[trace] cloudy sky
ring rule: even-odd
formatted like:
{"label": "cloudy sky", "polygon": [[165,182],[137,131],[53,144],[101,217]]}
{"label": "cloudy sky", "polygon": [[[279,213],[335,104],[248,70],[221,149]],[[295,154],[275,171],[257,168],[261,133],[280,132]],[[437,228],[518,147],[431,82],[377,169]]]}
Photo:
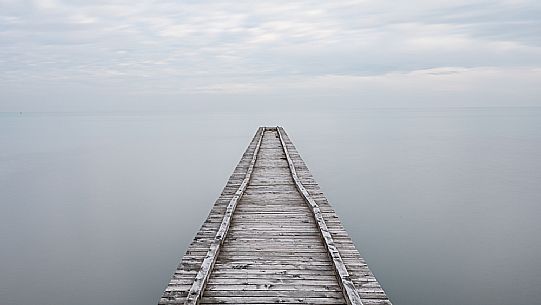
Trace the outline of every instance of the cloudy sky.
{"label": "cloudy sky", "polygon": [[183,103],[263,101],[334,103],[338,101],[371,107],[444,106],[541,106],[541,2],[536,0],[448,1],[430,0],[302,1],[205,1],[180,1],[0,0],[0,111],[113,110],[172,109]]}

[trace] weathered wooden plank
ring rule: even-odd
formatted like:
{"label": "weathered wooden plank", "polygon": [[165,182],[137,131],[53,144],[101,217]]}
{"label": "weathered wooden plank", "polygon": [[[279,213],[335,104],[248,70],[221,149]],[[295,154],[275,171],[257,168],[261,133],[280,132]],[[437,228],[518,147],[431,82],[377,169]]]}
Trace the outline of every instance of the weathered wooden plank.
{"label": "weathered wooden plank", "polygon": [[230,227],[232,217],[239,200],[241,199],[247,187],[256,163],[258,153],[260,149],[262,139],[264,134],[265,128],[262,128],[260,136],[249,165],[244,179],[239,187],[234,194],[229,203],[220,226],[214,240],[213,240],[197,274],[184,304],[187,305],[195,305],[199,302],[208,279],[216,260],[223,242]]}
{"label": "weathered wooden plank", "polygon": [[[226,290],[241,291],[255,291],[260,290],[283,291],[341,291],[341,288],[337,285],[308,285],[298,284],[294,285],[274,284],[262,284],[258,285],[254,284],[240,285],[233,285],[229,284],[225,285],[219,285],[215,284],[213,285],[207,285],[207,290],[212,291],[222,291]],[[367,288],[371,291],[375,289]]]}
{"label": "weathered wooden plank", "polygon": [[[200,231],[196,234],[195,241],[200,240],[209,240],[209,246],[214,239],[225,213],[227,205],[233,197],[230,190],[239,188],[245,176],[254,154],[260,136],[262,136],[263,130],[260,128],[252,140],[250,144],[244,153],[239,163],[234,170],[222,193],[214,205]],[[185,296],[175,297],[171,297],[169,292],[176,289],[175,287],[179,282],[174,274],[162,297],[159,301],[160,304],[183,304],[186,298]],[[203,257],[189,255],[190,247],[178,267],[176,271],[199,269],[203,261]],[[189,278],[181,280],[191,286],[195,281],[195,274]],[[209,226],[212,220],[218,218],[220,219],[220,222]],[[204,228],[209,228],[208,230]]]}
{"label": "weathered wooden plank", "polygon": [[318,227],[328,253],[332,260],[339,282],[339,284],[342,288],[346,302],[350,305],[362,305],[361,299],[352,281],[339,253],[334,244],[334,241],[322,215],[319,207],[305,188],[297,175],[295,166],[289,154],[288,149],[281,134],[281,128],[278,128],[278,133],[284,152],[286,156],[290,171],[297,188],[311,208]]}
{"label": "weathered wooden plank", "polygon": [[201,300],[201,304],[217,303],[226,304],[250,304],[267,303],[271,304],[282,303],[309,304],[345,304],[341,295],[330,295],[326,297],[320,297],[312,298],[308,297],[304,298],[300,297],[263,297],[259,296],[253,297],[236,297],[232,296],[224,297],[205,297]]}
{"label": "weathered wooden plank", "polygon": [[[322,212],[323,218],[327,221],[329,228],[334,229],[335,223],[340,224],[340,222],[329,222],[330,219],[338,220],[337,216],[318,186],[304,162],[296,150],[295,146],[291,142],[286,132],[282,128],[281,132],[293,162],[296,168],[299,178],[309,193],[319,206]],[[353,260],[344,260],[346,267],[350,273],[354,283],[358,290],[367,285],[375,285],[379,286],[372,274],[359,273],[357,266],[360,264],[364,264],[364,259],[358,256]],[[331,234],[340,253],[342,254],[341,245],[345,243],[349,244],[353,244],[346,231],[342,228],[337,231],[331,231]],[[377,304],[391,304],[388,299],[383,302],[380,300],[371,300],[363,297],[362,299],[364,304],[372,304],[373,301]],[[359,281],[355,278],[362,279],[364,281]]]}
{"label": "weathered wooden plank", "polygon": [[[318,236],[314,220],[310,218],[310,211],[296,188],[290,175],[284,153],[275,130],[264,136],[259,157],[254,170],[256,181],[252,180],[238,206],[232,222],[232,226],[209,282],[224,287],[233,284],[235,280],[244,281],[251,283],[264,282],[269,287],[278,283],[309,286],[318,285],[323,281],[338,287],[330,259],[326,256],[320,236]],[[289,269],[279,270],[267,268],[248,268],[249,264],[272,266],[288,265],[298,269]],[[236,297],[235,292],[231,289],[223,289],[219,296],[224,297]],[[301,268],[303,265],[320,267],[316,270]],[[229,262],[239,262],[239,258],[246,263],[243,265]],[[282,245],[273,242],[279,238]],[[240,243],[243,239],[249,242]],[[298,236],[292,239],[291,235]]]}
{"label": "weathered wooden plank", "polygon": [[[342,293],[340,289],[334,290],[316,290],[311,289],[307,290],[299,290],[295,291],[289,290],[241,290],[235,291],[236,298],[243,297],[247,297],[251,298],[258,297],[262,298],[267,297],[281,297],[304,298],[332,298],[341,299]],[[219,297],[223,294],[224,290],[207,290],[204,297]]]}
{"label": "weathered wooden plank", "polygon": [[[390,304],[385,294],[359,254],[335,213],[283,129],[279,128],[260,128],[254,137],[194,240],[190,245],[164,293],[160,300],[160,304],[285,304],[362,304]],[[343,283],[345,271],[350,273],[349,284]],[[352,293],[356,293],[359,298],[358,302],[350,300]],[[233,210],[230,204],[236,200]],[[337,265],[337,257],[343,265]],[[239,189],[243,190],[239,197]],[[224,226],[226,217],[228,223]]]}
{"label": "weathered wooden plank", "polygon": [[280,284],[287,284],[294,285],[298,284],[302,282],[303,285],[337,285],[336,279],[327,280],[327,279],[312,280],[308,280],[300,281],[297,279],[266,279],[262,278],[240,279],[215,279],[211,277],[209,280],[208,285],[215,285],[219,284],[224,285],[231,284],[235,285],[244,284],[261,284],[265,285]]}

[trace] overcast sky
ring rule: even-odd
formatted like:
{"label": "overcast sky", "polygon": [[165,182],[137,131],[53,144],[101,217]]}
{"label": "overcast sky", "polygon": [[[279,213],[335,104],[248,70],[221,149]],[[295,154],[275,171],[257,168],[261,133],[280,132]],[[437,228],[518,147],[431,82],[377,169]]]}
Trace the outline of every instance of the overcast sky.
{"label": "overcast sky", "polygon": [[234,102],[261,103],[265,101],[334,103],[339,102],[371,107],[466,106],[541,106],[541,1],[479,1],[449,0],[367,1],[182,1],[0,0],[0,111],[61,110],[118,110],[171,109],[187,103]]}

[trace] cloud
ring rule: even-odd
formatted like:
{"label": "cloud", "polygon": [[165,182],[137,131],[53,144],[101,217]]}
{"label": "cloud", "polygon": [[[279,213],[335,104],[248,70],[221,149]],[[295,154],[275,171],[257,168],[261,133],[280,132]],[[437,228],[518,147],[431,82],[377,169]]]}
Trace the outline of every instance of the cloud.
{"label": "cloud", "polygon": [[66,85],[70,86],[109,87],[119,94],[179,92],[239,94],[249,92],[276,93],[289,86],[300,87],[334,75],[333,82],[374,77],[388,78],[394,75],[415,75],[420,71],[432,71],[437,74],[449,67],[471,71],[478,69],[493,69],[502,73],[510,71],[526,73],[541,66],[541,4],[536,1],[430,1],[426,0],[404,1],[266,1],[167,1],[63,1],[59,0],[17,1],[0,0],[0,90],[15,96],[22,83],[42,88]]}

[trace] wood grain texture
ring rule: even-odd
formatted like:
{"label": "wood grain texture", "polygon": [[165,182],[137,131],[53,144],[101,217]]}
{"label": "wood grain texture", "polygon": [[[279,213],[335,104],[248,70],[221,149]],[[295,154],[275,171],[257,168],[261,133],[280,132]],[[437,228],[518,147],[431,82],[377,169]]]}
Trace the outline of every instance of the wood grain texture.
{"label": "wood grain texture", "polygon": [[287,160],[290,173],[295,183],[296,188],[302,196],[304,200],[308,205],[316,222],[318,230],[321,235],[326,252],[327,255],[331,258],[338,283],[340,286],[347,304],[352,305],[362,305],[361,298],[350,277],[340,253],[336,247],[332,236],[320,209],[318,205],[307,191],[297,174],[296,168],[291,158],[289,151],[282,135],[283,131],[280,126],[277,130],[278,135]]}
{"label": "wood grain texture", "polygon": [[276,127],[263,127],[258,130],[200,230],[195,237],[161,297],[158,304],[324,304],[392,304],[360,255],[284,130]]}

